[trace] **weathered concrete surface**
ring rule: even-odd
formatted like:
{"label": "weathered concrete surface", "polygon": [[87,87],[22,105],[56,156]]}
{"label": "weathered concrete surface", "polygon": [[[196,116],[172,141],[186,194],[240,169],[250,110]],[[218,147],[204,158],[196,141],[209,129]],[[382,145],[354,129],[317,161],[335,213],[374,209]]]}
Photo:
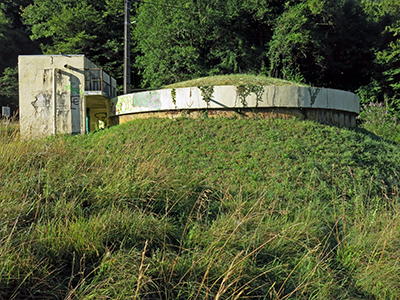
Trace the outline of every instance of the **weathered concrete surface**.
{"label": "weathered concrete surface", "polygon": [[339,90],[319,88],[294,86],[270,86],[262,87],[258,94],[254,92],[245,93],[241,92],[239,88],[234,86],[214,86],[210,101],[206,101],[204,94],[198,87],[173,89],[165,89],[131,94],[120,96],[114,99],[115,111],[115,115],[167,110],[198,109],[237,108],[257,108],[277,107],[308,108],[331,109],[356,113],[359,113],[359,99],[355,94]]}
{"label": "weathered concrete surface", "polygon": [[171,118],[171,119],[184,117],[187,118],[201,118],[206,116],[209,118],[236,118],[271,119],[275,118],[284,119],[290,119],[294,118],[304,120],[304,119],[313,120],[324,124],[337,126],[351,128],[356,126],[356,114],[349,112],[332,110],[305,108],[307,109],[291,108],[257,108],[255,109],[243,108],[241,109],[233,109],[189,110],[179,110],[161,111],[127,114],[113,117],[113,125],[120,124],[138,119],[161,118]]}
{"label": "weathered concrete surface", "polygon": [[[56,134],[76,134],[88,132],[87,124],[91,124],[95,128],[95,122],[100,120],[96,119],[96,113],[105,112],[109,116],[110,105],[108,100],[102,93],[94,95],[86,95],[85,86],[85,70],[99,68],[82,55],[31,55],[26,56],[19,56],[19,93],[20,123],[21,137],[38,137]],[[116,87],[115,80],[104,74],[107,80]],[[92,118],[87,118],[87,109],[94,109],[91,113]]]}
{"label": "weathered concrete surface", "polygon": [[224,115],[233,116],[237,110],[248,111],[245,115],[270,118],[276,116],[276,108],[280,111],[277,115],[281,117],[292,116],[315,120],[324,123],[341,126],[355,127],[355,118],[360,109],[359,98],[353,93],[333,89],[293,86],[246,86],[242,87],[230,86],[216,86],[208,89],[193,87],[189,88],[165,89],[130,94],[113,98],[113,114],[122,122],[132,118],[155,117],[171,117],[191,114],[193,118],[202,111],[207,111],[209,116],[219,116]]}
{"label": "weathered concrete surface", "polygon": [[[78,118],[76,114],[72,115],[72,111],[76,106],[80,107],[82,102],[84,75],[77,71],[71,71],[69,75],[60,71],[56,72],[52,71],[56,69],[63,70],[66,63],[83,69],[83,56],[76,56],[19,56],[19,99],[21,135],[34,137],[50,135],[56,133],[63,133],[72,131],[72,127],[80,133],[83,129],[84,122]],[[56,95],[56,104],[53,96],[54,86]],[[71,97],[71,91],[74,96],[74,101],[70,101]],[[74,87],[69,83],[74,81]],[[70,80],[70,76],[74,78]]]}

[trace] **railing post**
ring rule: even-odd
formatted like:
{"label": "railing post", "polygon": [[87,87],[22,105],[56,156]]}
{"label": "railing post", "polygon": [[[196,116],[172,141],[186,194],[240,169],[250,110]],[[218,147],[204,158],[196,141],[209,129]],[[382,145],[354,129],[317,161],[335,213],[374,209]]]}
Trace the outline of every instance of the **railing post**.
{"label": "railing post", "polygon": [[100,89],[103,94],[104,90],[104,82],[103,75],[103,71],[104,70],[100,69]]}

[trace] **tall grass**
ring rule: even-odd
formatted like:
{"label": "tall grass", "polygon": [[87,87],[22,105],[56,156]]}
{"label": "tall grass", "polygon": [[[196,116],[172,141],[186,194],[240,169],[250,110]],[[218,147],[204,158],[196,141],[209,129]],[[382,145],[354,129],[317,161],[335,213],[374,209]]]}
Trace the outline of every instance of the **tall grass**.
{"label": "tall grass", "polygon": [[19,125],[17,120],[1,119],[0,120],[0,144],[4,144],[13,141],[17,140],[19,137]]}
{"label": "tall grass", "polygon": [[0,299],[270,299],[400,299],[400,227],[399,200],[400,154],[398,144],[362,130],[347,130],[297,120],[231,120],[215,119],[193,120],[179,119],[175,120],[140,120],[85,136],[61,136],[32,141],[9,141],[0,145]]}
{"label": "tall grass", "polygon": [[376,103],[370,103],[364,107],[360,115],[359,119],[361,122],[361,127],[377,135],[398,143],[400,143],[400,120],[394,114],[390,113],[386,107],[382,104]]}

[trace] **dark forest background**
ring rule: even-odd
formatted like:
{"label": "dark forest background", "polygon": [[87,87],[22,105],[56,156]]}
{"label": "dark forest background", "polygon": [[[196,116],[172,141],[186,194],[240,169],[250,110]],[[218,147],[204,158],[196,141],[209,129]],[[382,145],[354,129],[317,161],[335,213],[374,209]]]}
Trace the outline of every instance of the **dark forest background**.
{"label": "dark forest background", "polygon": [[[132,2],[132,24],[133,86],[137,88],[159,87],[165,84],[207,75],[238,73],[261,74],[319,86],[343,89],[358,92],[363,104],[378,103],[385,105],[391,113],[400,116],[400,1],[396,0],[177,0],[143,0]],[[0,105],[10,105],[16,108],[18,102],[17,57],[21,54],[84,54],[115,77],[121,86],[123,70],[123,0],[2,0],[0,4]]]}

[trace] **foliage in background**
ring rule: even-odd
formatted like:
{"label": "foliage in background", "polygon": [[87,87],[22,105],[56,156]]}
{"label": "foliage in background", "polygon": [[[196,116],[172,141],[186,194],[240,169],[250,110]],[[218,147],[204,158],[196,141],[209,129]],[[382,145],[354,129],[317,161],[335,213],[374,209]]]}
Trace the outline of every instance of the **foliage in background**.
{"label": "foliage in background", "polygon": [[0,44],[3,44],[4,43],[5,35],[6,30],[8,25],[8,21],[4,12],[3,4],[1,4],[0,9],[0,40],[2,43]]}
{"label": "foliage in background", "polygon": [[22,7],[30,2],[29,0],[2,0],[0,4],[0,106],[10,106],[13,114],[16,113],[18,106],[18,87],[17,64],[17,57],[21,54],[35,54],[39,52],[36,44],[29,39],[29,34],[26,26],[22,24],[20,14],[20,7]]}
{"label": "foliage in background", "polygon": [[363,130],[349,130],[326,126],[307,121],[287,120],[183,119],[171,120],[154,119],[137,121],[85,136],[61,136],[32,141],[10,141],[11,130],[0,131],[0,298],[33,299],[228,299],[400,299],[400,294],[400,217],[399,197],[400,155],[398,144]]}
{"label": "foliage in background", "polygon": [[400,2],[393,0],[383,0],[379,1],[363,0],[362,3],[365,11],[372,22],[374,22],[380,33],[379,37],[374,44],[374,50],[375,60],[371,67],[371,73],[369,83],[360,87],[357,91],[363,104],[374,103],[380,102],[385,104],[387,110],[398,118],[400,117],[400,94],[399,90],[400,72],[400,16]]}
{"label": "foliage in background", "polygon": [[398,37],[397,30],[400,13],[398,1],[388,0],[363,0],[317,1],[313,0],[280,2],[263,0],[255,1],[199,1],[181,0],[172,2],[165,0],[156,0],[148,2],[143,2],[137,13],[134,37],[137,44],[138,55],[136,62],[143,80],[142,86],[158,87],[162,85],[207,75],[250,72],[267,74],[271,76],[321,86],[337,88],[354,91],[358,89],[363,102],[377,101],[386,103],[392,111],[398,110],[398,94],[395,90],[398,82]]}
{"label": "foliage in background", "polygon": [[168,82],[197,77],[206,71],[201,64],[201,55],[197,45],[203,37],[199,35],[200,26],[193,2],[188,0],[171,1],[155,0],[149,3],[145,2],[139,7],[135,22],[134,37],[140,54],[136,59],[136,63],[142,71],[140,75],[143,79],[142,86],[158,87]]}
{"label": "foliage in background", "polygon": [[198,76],[249,72],[256,73],[266,69],[268,62],[264,54],[267,46],[267,41],[271,38],[273,22],[283,9],[285,3],[267,0],[248,0],[244,1],[230,0],[201,1],[181,0],[177,1],[159,0],[153,0],[149,2],[144,1],[137,12],[136,23],[134,35],[139,53],[136,61],[144,81],[142,85],[156,87],[165,84],[194,78]]}
{"label": "foliage in background", "polygon": [[385,102],[388,107],[395,112],[396,112],[398,117],[400,117],[400,19],[394,24],[386,28],[385,32],[388,36],[388,41],[387,46],[376,54],[378,64],[382,67],[382,80],[381,84]]}
{"label": "foliage in background", "polygon": [[34,0],[32,4],[25,8],[22,15],[25,23],[31,26],[32,33],[31,38],[40,41],[42,51],[46,54],[84,54],[93,61],[121,82],[123,66],[122,64],[123,58],[123,0],[88,1],[84,0]]}
{"label": "foliage in background", "polygon": [[0,4],[0,74],[3,73],[4,69],[8,67],[15,68],[17,64],[17,57],[21,54],[34,54],[38,53],[38,48],[36,44],[29,39],[29,35],[27,27],[22,23],[20,15],[21,7],[31,2],[30,0],[3,0]]}
{"label": "foliage in background", "polygon": [[309,0],[299,4],[289,7],[277,20],[267,56],[270,60],[270,76],[300,81],[319,86],[340,88],[346,90],[352,90],[368,82],[370,65],[373,61],[373,53],[370,46],[374,41],[374,28],[370,24],[357,1],[349,0],[332,1],[328,0],[319,1]]}
{"label": "foliage in background", "polygon": [[17,68],[6,68],[3,73],[0,77],[0,106],[10,106],[13,112],[15,112],[18,106],[18,72]]}
{"label": "foliage in background", "polygon": [[16,67],[8,67],[16,63],[10,60],[10,57],[16,56],[14,52],[12,56],[10,52],[20,51],[17,47],[19,41],[14,39],[14,37],[21,37],[21,32],[14,32],[13,27],[13,21],[8,11],[7,2],[0,3],[0,106],[11,106],[14,112],[18,105],[18,80]]}

